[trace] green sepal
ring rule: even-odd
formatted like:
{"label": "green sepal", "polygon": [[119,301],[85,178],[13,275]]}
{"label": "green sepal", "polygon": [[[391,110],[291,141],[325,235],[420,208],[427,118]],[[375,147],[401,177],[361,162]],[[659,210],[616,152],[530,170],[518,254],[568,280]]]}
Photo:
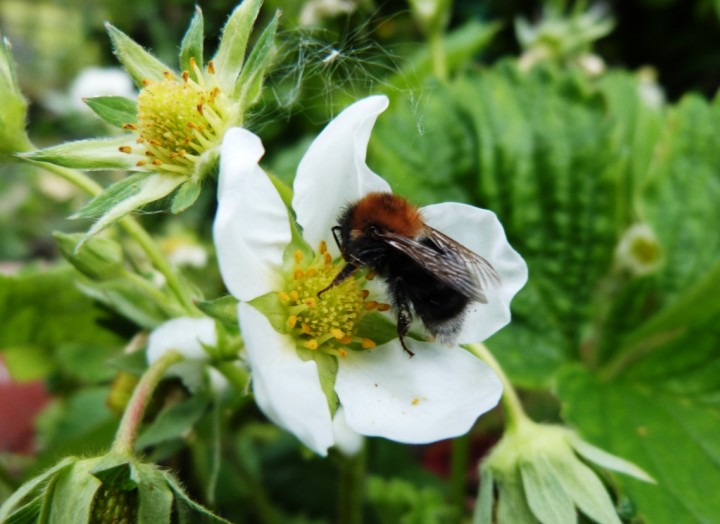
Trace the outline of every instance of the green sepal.
{"label": "green sepal", "polygon": [[119,455],[108,454],[99,460],[89,472],[101,481],[104,486],[111,488],[115,488],[126,491],[134,489],[139,486],[139,479],[135,465],[128,457]]}
{"label": "green sepal", "polygon": [[213,59],[218,83],[221,88],[230,93],[242,69],[248,40],[250,34],[262,4],[262,0],[246,0],[236,7],[223,28],[219,45]]}
{"label": "green sepal", "polygon": [[196,394],[180,402],[171,405],[163,409],[154,420],[151,425],[140,434],[135,445],[136,449],[141,449],[175,439],[181,439],[202,417],[206,412],[210,403],[208,396],[203,394]]}
{"label": "green sepal", "polygon": [[261,89],[267,69],[268,69],[274,56],[274,41],[278,23],[279,14],[276,14],[264,30],[253,48],[241,72],[234,85],[232,98],[240,101],[240,106],[245,110],[256,102],[261,93]]}
{"label": "green sepal", "polygon": [[112,185],[78,211],[72,218],[88,218],[103,215],[92,226],[83,239],[77,249],[93,235],[124,216],[146,204],[160,199],[172,192],[185,178],[173,175],[153,174],[137,174],[126,178]]}
{"label": "green sepal", "polygon": [[338,398],[335,390],[335,386],[338,370],[338,358],[332,355],[325,353],[321,350],[310,350],[299,345],[297,349],[299,356],[305,360],[314,360],[316,364],[321,387],[324,394],[328,402],[328,407],[332,416],[334,416],[338,406]]}
{"label": "green sepal", "polygon": [[498,493],[498,499],[496,517],[496,524],[539,524],[528,505],[517,470],[512,469],[502,474],[502,479],[498,479],[496,484]]}
{"label": "green sepal", "polygon": [[223,326],[232,330],[237,330],[239,325],[238,312],[238,300],[231,295],[227,295],[210,301],[200,301],[196,303],[197,307],[205,314],[220,322]]}
{"label": "green sepal", "polygon": [[541,454],[534,454],[531,460],[524,461],[519,464],[520,473],[527,502],[533,513],[540,522],[548,524],[576,524],[577,518],[575,508],[572,500],[550,465],[547,455]]}
{"label": "green sepal", "polygon": [[480,485],[473,515],[472,524],[493,524],[493,474],[490,469],[481,465],[479,469]]}
{"label": "green sepal", "polygon": [[126,70],[135,81],[138,87],[144,87],[143,81],[163,81],[165,78],[164,73],[172,71],[171,69],[156,58],[124,33],[107,22],[105,25],[113,45],[113,51]]}
{"label": "green sepal", "polygon": [[275,175],[271,173],[266,173],[284,204],[290,210],[292,210],[292,204],[293,192],[292,188],[285,183],[281,180]]}
{"label": "green sepal", "polygon": [[194,15],[186,32],[182,40],[179,57],[180,67],[182,71],[188,71],[191,78],[197,81],[198,79],[195,72],[190,66],[191,58],[194,58],[199,68],[203,66],[203,50],[204,28],[204,23],[202,11],[200,7],[196,5]]}
{"label": "green sepal", "polygon": [[114,169],[129,170],[135,168],[138,161],[143,159],[142,155],[122,153],[119,148],[135,142],[135,135],[125,135],[108,139],[92,139],[69,142],[63,144],[17,155],[21,158],[34,161],[50,163],[60,166],[85,170],[103,170]]}
{"label": "green sepal", "polygon": [[68,234],[54,231],[53,236],[62,255],[79,271],[84,275],[93,280],[107,280],[121,276],[124,272],[122,247],[116,242],[107,238],[94,237],[87,242],[81,250],[76,251],[76,247],[80,242],[84,235],[80,233]]}
{"label": "green sepal", "polygon": [[248,303],[260,312],[266,317],[273,328],[278,332],[282,334],[288,334],[290,330],[287,324],[288,314],[288,310],[286,304],[281,301],[277,292],[269,292],[250,301]]}
{"label": "green sepal", "polygon": [[363,338],[367,338],[373,341],[379,346],[389,342],[394,339],[398,338],[397,325],[384,315],[378,312],[371,312],[363,316],[357,326],[356,336]]}
{"label": "green sepal", "polygon": [[172,492],[165,480],[163,471],[151,464],[137,464],[137,472],[140,485],[139,494],[138,515],[137,524],[170,524],[174,497]]}
{"label": "green sepal", "polygon": [[90,522],[94,496],[102,484],[100,480],[91,474],[90,470],[95,466],[97,458],[76,461],[71,467],[64,470],[59,474],[53,490],[51,503],[49,509],[50,522],[65,523],[83,523]]}
{"label": "green sepal", "polygon": [[190,179],[179,187],[173,198],[171,209],[171,213],[176,214],[184,211],[196,202],[201,193],[202,184],[192,179]]}
{"label": "green sepal", "polygon": [[107,305],[117,312],[141,326],[151,330],[170,318],[182,315],[181,310],[174,307],[168,298],[159,291],[153,293],[145,287],[140,287],[124,278],[120,278],[102,282],[82,281],[77,283],[78,288],[87,296]]}
{"label": "green sepal", "polygon": [[12,92],[12,90],[0,85],[0,100],[2,100],[2,109],[0,112],[0,163],[17,161],[14,155],[28,151],[32,148],[31,144],[25,130],[25,125],[27,113],[27,104],[23,97]]}
{"label": "green sepal", "polygon": [[64,469],[69,467],[78,459],[74,457],[66,457],[46,471],[21,485],[0,507],[0,522],[11,524],[18,524],[22,522],[35,522],[35,519],[27,520],[27,517],[38,514],[42,505],[42,499],[50,486],[52,479]]}
{"label": "green sepal", "polygon": [[119,96],[97,96],[86,98],[83,100],[103,121],[113,126],[121,128],[125,125],[137,122],[137,102],[131,99]]}
{"label": "green sepal", "polygon": [[[175,496],[176,503],[179,507],[179,516],[181,524],[198,522],[197,517],[203,518],[202,522],[206,522],[210,524],[232,524],[231,522],[214,514],[199,504],[190,499],[174,476],[167,472],[162,472],[165,480]],[[188,511],[193,517],[187,515]]]}
{"label": "green sepal", "polygon": [[118,371],[125,372],[134,375],[140,376],[148,369],[147,354],[145,350],[141,349],[127,353],[123,352],[123,353],[107,360],[106,365]]}

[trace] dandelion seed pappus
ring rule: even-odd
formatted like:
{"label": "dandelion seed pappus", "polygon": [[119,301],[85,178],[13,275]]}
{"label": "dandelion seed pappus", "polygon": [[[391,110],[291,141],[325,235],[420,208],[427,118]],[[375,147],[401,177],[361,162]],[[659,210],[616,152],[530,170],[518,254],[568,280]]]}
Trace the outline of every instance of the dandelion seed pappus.
{"label": "dandelion seed pappus", "polygon": [[412,357],[414,353],[406,346],[404,337],[408,335],[414,314],[418,316],[431,336],[450,346],[455,343],[461,331],[468,306],[474,302],[487,303],[486,291],[500,285],[500,276],[488,261],[441,232],[424,223],[419,209],[405,199],[390,193],[370,193],[342,211],[332,231],[345,264],[329,285],[318,293],[318,297],[354,274],[357,270],[365,268],[377,274],[386,284],[397,319],[397,332],[403,349]]}

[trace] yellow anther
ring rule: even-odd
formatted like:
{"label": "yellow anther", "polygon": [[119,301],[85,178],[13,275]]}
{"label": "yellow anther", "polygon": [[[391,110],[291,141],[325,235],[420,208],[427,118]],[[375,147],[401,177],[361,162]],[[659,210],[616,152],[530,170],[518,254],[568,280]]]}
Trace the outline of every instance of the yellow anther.
{"label": "yellow anther", "polygon": [[152,164],[158,166],[158,165],[162,165],[162,161],[158,159],[154,159],[152,162]]}
{"label": "yellow anther", "polygon": [[213,61],[212,60],[207,63],[207,69],[208,73],[213,74],[215,74],[215,70]]}
{"label": "yellow anther", "polygon": [[297,291],[296,290],[292,290],[290,293],[290,297],[291,297],[293,301],[299,301],[299,295]]}
{"label": "yellow anther", "polygon": [[303,259],[303,254],[299,249],[294,252],[294,257],[296,264],[299,264]]}
{"label": "yellow anther", "polygon": [[141,167],[145,165],[146,165],[146,161],[142,160],[140,160],[136,162],[136,166]]}
{"label": "yellow anther", "polygon": [[364,289],[362,291],[362,298],[365,299],[369,296],[369,291]]}
{"label": "yellow anther", "polygon": [[412,405],[418,405],[420,401],[420,399],[416,397],[417,398],[415,398],[411,401]]}
{"label": "yellow anther", "polygon": [[163,74],[164,77],[168,80],[172,80],[175,78],[173,74],[172,73],[168,71],[164,71]]}
{"label": "yellow anther", "polygon": [[181,76],[184,82],[188,82],[189,78],[189,72],[187,71],[183,71]]}
{"label": "yellow anther", "polygon": [[143,79],[142,81],[141,79],[141,84],[146,87],[152,84],[153,82],[151,80]]}
{"label": "yellow anther", "polygon": [[327,252],[323,253],[323,259],[325,264],[327,265],[331,265],[332,263],[332,257],[329,252],[325,251]]}
{"label": "yellow anther", "polygon": [[128,130],[137,130],[137,125],[134,123],[127,123],[122,125],[122,128]]}
{"label": "yellow anther", "polygon": [[305,341],[303,345],[307,348],[312,350],[316,350],[318,347],[318,341],[314,339],[309,339],[311,340]]}
{"label": "yellow anther", "polygon": [[120,152],[128,154],[132,153],[132,148],[129,146],[121,146],[118,148]]}
{"label": "yellow anther", "polygon": [[342,339],[339,341],[343,344],[350,344],[352,341],[352,337],[348,335],[349,336],[346,336]]}
{"label": "yellow anther", "polygon": [[306,272],[306,277],[310,278],[316,276],[317,272],[318,271],[314,268],[309,268]]}
{"label": "yellow anther", "polygon": [[304,334],[309,334],[307,335],[313,334],[312,328],[311,328],[309,324],[303,322],[301,325],[301,329]]}
{"label": "yellow anther", "polygon": [[282,291],[278,294],[279,298],[282,302],[286,303],[290,301],[290,297],[286,292]]}
{"label": "yellow anther", "polygon": [[370,349],[376,347],[376,343],[372,340],[367,338],[362,338],[361,343],[362,347],[365,349]]}
{"label": "yellow anther", "polygon": [[331,327],[330,332],[334,338],[341,341],[346,337],[345,333],[341,330],[337,328],[332,328]]}
{"label": "yellow anther", "polygon": [[303,300],[304,304],[310,308],[313,308],[317,306],[317,300],[313,297],[309,297]]}
{"label": "yellow anther", "polygon": [[197,64],[196,60],[194,56],[191,56],[189,60],[189,66],[194,69],[197,65]]}
{"label": "yellow anther", "polygon": [[305,277],[305,272],[300,268],[299,268],[294,271],[294,278],[295,280],[299,280]]}
{"label": "yellow anther", "polygon": [[295,315],[290,315],[292,316],[289,316],[287,321],[288,325],[291,329],[294,329],[297,323],[298,319],[299,318]]}
{"label": "yellow anther", "polygon": [[369,271],[366,276],[366,280],[372,280],[374,279],[376,275],[375,272],[371,271]]}
{"label": "yellow anther", "polygon": [[323,255],[327,252],[327,245],[325,241],[323,240],[321,240],[319,246],[319,252],[322,256]]}
{"label": "yellow anther", "polygon": [[383,303],[379,303],[377,307],[377,310],[381,312],[387,311],[391,309],[391,307],[389,304]]}
{"label": "yellow anther", "polygon": [[339,347],[338,352],[342,358],[345,358],[347,355],[347,351],[342,348],[340,348]]}
{"label": "yellow anther", "polygon": [[379,305],[377,301],[369,301],[364,304],[364,306],[365,310],[370,311],[377,309]]}

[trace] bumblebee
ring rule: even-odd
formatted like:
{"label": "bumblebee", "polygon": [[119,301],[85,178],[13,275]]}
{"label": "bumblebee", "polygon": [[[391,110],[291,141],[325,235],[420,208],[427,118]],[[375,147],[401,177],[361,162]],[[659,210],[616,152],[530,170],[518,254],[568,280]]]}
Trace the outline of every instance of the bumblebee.
{"label": "bumblebee", "polygon": [[359,269],[366,268],[378,275],[386,284],[397,319],[397,333],[403,349],[412,357],[414,353],[407,347],[404,338],[408,333],[415,314],[420,318],[428,332],[443,344],[454,345],[462,328],[467,308],[472,302],[487,303],[485,291],[499,285],[500,277],[488,261],[439,231],[424,223],[419,209],[403,198],[389,193],[370,193],[344,210],[332,230],[336,242],[346,264],[329,285],[319,292],[318,296],[352,276]]}

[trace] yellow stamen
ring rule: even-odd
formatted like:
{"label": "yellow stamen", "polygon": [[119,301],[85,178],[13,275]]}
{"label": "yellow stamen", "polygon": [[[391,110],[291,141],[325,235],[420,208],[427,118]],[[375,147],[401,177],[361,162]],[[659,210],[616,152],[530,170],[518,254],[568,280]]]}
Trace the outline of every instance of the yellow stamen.
{"label": "yellow stamen", "polygon": [[313,339],[306,341],[303,345],[307,348],[312,350],[316,350],[317,349],[319,345],[317,340]]}
{"label": "yellow stamen", "polygon": [[388,304],[383,303],[379,303],[377,307],[377,310],[381,312],[383,312],[387,311],[391,309],[391,306]]}
{"label": "yellow stamen", "polygon": [[300,264],[302,262],[303,258],[303,254],[299,249],[294,252],[294,257],[296,264]]}
{"label": "yellow stamen", "polygon": [[331,327],[330,332],[335,339],[342,341],[346,336],[346,334],[341,330],[337,328],[332,328]]}
{"label": "yellow stamen", "polygon": [[370,349],[376,347],[376,343],[372,340],[367,338],[362,338],[361,343],[362,347],[365,349]]}
{"label": "yellow stamen", "polygon": [[289,315],[287,322],[288,322],[288,326],[292,329],[294,329],[297,323],[298,319],[299,318],[295,315],[291,315],[290,317]]}
{"label": "yellow stamen", "polygon": [[299,268],[294,271],[294,276],[295,280],[299,280],[304,278],[305,276],[305,274],[303,270]]}
{"label": "yellow stamen", "polygon": [[304,300],[304,304],[309,307],[312,308],[316,307],[317,306],[317,302],[315,298],[313,297],[309,297]]}
{"label": "yellow stamen", "polygon": [[323,255],[327,252],[327,245],[325,241],[323,240],[322,239],[319,245],[319,252],[322,256]]}
{"label": "yellow stamen", "polygon": [[286,292],[282,291],[279,294],[279,298],[282,302],[287,303],[290,301],[290,297]]}
{"label": "yellow stamen", "polygon": [[128,146],[121,146],[118,148],[120,152],[128,154],[132,153],[132,147]]}

